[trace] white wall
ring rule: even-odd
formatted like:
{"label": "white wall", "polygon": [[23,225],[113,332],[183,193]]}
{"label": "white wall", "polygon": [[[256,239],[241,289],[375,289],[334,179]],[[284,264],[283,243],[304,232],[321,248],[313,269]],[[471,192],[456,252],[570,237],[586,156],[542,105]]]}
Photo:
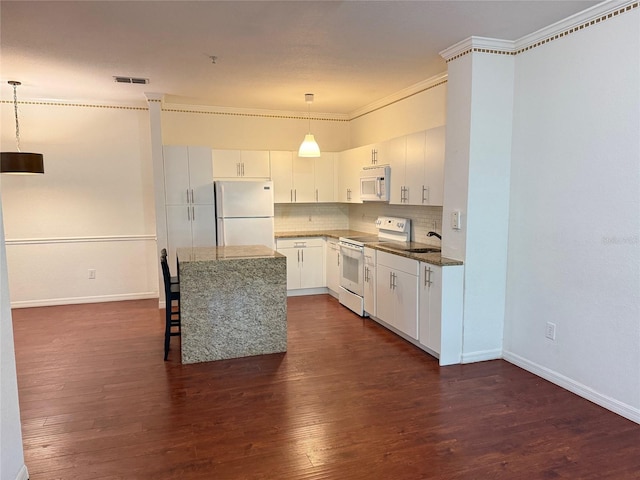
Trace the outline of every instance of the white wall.
{"label": "white wall", "polygon": [[[162,115],[162,127],[163,145],[200,145],[220,149],[271,150],[282,150],[297,151],[304,136],[309,131],[309,123],[306,116],[288,112],[256,113],[239,111],[230,114],[214,107],[207,109],[185,106],[164,105]],[[319,115],[314,116],[312,109],[311,131],[323,152],[337,152],[349,148],[349,124],[346,120]]]}
{"label": "white wall", "polygon": [[408,134],[441,126],[446,125],[446,113],[447,87],[446,78],[434,78],[433,81],[425,81],[425,90],[358,117],[349,122],[350,138],[349,148],[375,143]]}
{"label": "white wall", "polygon": [[[636,8],[572,34],[516,56],[515,97],[505,336],[504,346],[506,358],[640,423],[640,73],[640,9]],[[555,342],[545,338],[545,322],[553,322],[557,326]]]}
{"label": "white wall", "polygon": [[[153,297],[158,295],[157,258],[155,240],[154,188],[149,147],[150,137],[147,107],[74,106],[36,102],[19,106],[22,146],[24,151],[36,151],[44,154],[45,174],[34,176],[1,175],[0,181],[4,209],[9,278],[13,306],[23,306]],[[3,149],[14,149],[13,105],[1,104]],[[88,280],[88,269],[96,269],[96,280]]]}
{"label": "white wall", "polygon": [[2,203],[0,199],[0,479],[24,479],[28,477],[24,460],[20,419],[13,338],[13,328],[9,297],[9,288],[7,278],[7,271],[2,213]]}

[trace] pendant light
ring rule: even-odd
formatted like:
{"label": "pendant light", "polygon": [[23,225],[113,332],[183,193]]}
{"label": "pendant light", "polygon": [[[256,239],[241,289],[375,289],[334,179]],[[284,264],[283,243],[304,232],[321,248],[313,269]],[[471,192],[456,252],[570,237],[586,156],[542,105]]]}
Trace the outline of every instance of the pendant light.
{"label": "pendant light", "polygon": [[20,151],[19,123],[18,118],[17,87],[22,83],[17,81],[9,81],[8,83],[13,86],[14,100],[14,107],[16,130],[16,142],[17,152],[0,152],[0,173],[25,174],[29,174],[44,173],[43,155],[38,153],[29,153]]}
{"label": "pendant light", "polygon": [[304,139],[299,148],[298,155],[300,157],[306,157],[310,158],[315,157],[320,157],[320,148],[315,140],[314,136],[311,132],[310,125],[310,106],[314,99],[314,94],[307,93],[305,96],[305,100],[308,105],[308,116],[309,128],[308,132],[305,136]]}

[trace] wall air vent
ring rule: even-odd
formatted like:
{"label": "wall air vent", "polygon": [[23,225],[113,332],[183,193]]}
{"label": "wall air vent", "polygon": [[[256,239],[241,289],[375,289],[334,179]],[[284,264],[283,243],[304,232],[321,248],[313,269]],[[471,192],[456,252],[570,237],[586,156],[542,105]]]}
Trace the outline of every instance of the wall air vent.
{"label": "wall air vent", "polygon": [[143,78],[129,77],[119,76],[115,76],[113,77],[116,83],[140,84],[149,84],[149,79]]}

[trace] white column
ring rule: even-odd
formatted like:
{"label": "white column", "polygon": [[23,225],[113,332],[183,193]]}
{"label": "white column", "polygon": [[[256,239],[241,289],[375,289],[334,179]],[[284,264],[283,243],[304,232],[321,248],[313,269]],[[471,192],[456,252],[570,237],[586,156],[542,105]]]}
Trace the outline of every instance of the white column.
{"label": "white column", "polygon": [[[440,53],[448,63],[447,121],[444,204],[443,209],[443,256],[464,260],[464,306],[463,363],[501,358],[505,307],[511,149],[514,78],[513,42],[472,37]],[[453,229],[451,218],[453,211],[460,211],[462,220],[460,230]]]}
{"label": "white column", "polygon": [[165,303],[164,298],[164,288],[161,268],[159,266],[160,252],[162,248],[167,248],[168,242],[168,237],[165,204],[164,168],[162,147],[163,143],[162,138],[162,101],[163,95],[155,93],[145,93],[149,108],[149,114],[151,137],[151,149],[154,183],[154,191],[156,226],[158,269],[159,295],[159,305],[162,309]]}

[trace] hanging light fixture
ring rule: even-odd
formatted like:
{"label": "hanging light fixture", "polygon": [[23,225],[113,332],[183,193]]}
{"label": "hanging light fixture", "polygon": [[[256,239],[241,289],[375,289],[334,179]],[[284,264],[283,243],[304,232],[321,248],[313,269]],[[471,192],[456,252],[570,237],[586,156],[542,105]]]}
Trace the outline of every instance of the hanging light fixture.
{"label": "hanging light fixture", "polygon": [[314,94],[307,93],[305,96],[305,100],[308,105],[308,116],[309,128],[308,133],[305,135],[304,139],[299,148],[298,157],[320,157],[320,148],[315,140],[314,136],[311,132],[310,125],[310,106],[314,99]]}
{"label": "hanging light fixture", "polygon": [[19,123],[18,119],[17,86],[21,85],[21,82],[15,81],[9,81],[8,83],[13,86],[14,100],[14,107],[16,130],[16,142],[17,152],[0,152],[0,173],[29,174],[44,173],[43,155],[38,153],[29,153],[20,151]]}

